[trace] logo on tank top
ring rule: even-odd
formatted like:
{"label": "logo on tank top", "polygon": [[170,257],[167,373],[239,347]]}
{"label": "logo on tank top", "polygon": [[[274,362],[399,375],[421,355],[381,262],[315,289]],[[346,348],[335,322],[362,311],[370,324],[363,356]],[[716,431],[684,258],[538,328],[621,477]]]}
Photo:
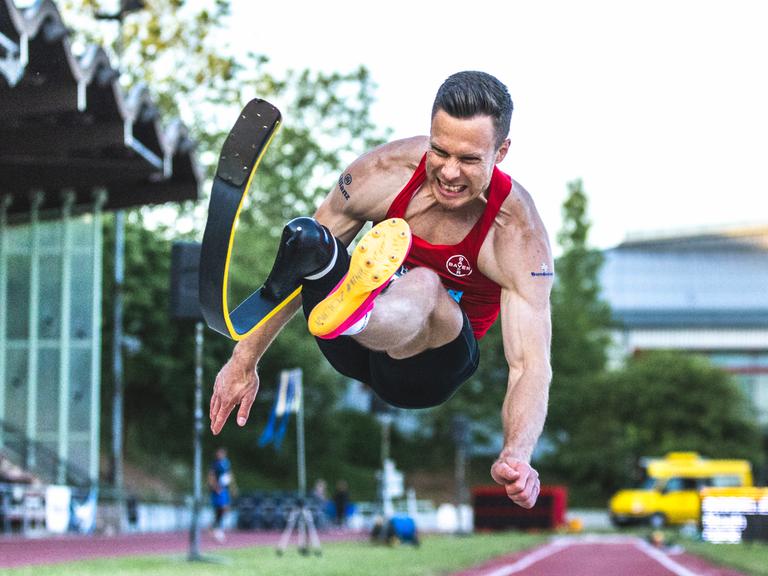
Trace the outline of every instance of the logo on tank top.
{"label": "logo on tank top", "polygon": [[472,273],[472,269],[467,258],[462,255],[452,255],[446,262],[446,268],[451,274],[458,277],[462,277],[470,275]]}

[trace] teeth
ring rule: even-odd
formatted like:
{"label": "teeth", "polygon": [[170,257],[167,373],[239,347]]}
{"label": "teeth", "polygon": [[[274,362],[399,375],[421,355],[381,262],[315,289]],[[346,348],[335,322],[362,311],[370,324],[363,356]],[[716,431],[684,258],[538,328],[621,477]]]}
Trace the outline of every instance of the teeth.
{"label": "teeth", "polygon": [[463,185],[450,185],[443,182],[441,182],[443,188],[450,192],[458,192],[462,190],[463,189]]}

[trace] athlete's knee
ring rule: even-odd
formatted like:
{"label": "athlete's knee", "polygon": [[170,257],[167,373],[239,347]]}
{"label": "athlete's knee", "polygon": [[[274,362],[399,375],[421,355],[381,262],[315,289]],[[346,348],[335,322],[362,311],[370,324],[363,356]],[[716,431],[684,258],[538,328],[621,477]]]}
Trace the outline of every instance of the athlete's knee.
{"label": "athlete's knee", "polygon": [[[410,313],[417,317],[422,318],[426,325],[448,323],[460,329],[462,321],[461,309],[443,285],[439,275],[433,270],[426,268],[414,268],[402,278],[395,283],[393,291],[398,298],[406,301],[405,306],[413,308]],[[403,281],[401,287],[396,285]],[[424,327],[430,329],[429,325]]]}
{"label": "athlete's knee", "polygon": [[443,288],[439,275],[431,269],[425,268],[415,268],[410,271],[401,279],[410,284],[409,289],[416,294],[428,297],[436,302],[440,292]]}
{"label": "athlete's knee", "polygon": [[463,324],[463,317],[460,307],[448,292],[437,273],[429,269],[416,269],[422,271],[423,276],[420,280],[423,284],[423,288],[431,297],[428,309],[428,331],[439,331],[443,336],[439,339],[449,341],[458,336]]}
{"label": "athlete's knee", "polygon": [[400,280],[408,280],[399,287],[399,294],[393,299],[398,304],[389,311],[397,309],[400,325],[411,327],[410,338],[402,338],[386,347],[386,352],[395,359],[407,358],[426,349],[439,347],[455,339],[461,331],[463,323],[463,315],[457,303],[451,298],[437,273],[427,268],[413,268]]}

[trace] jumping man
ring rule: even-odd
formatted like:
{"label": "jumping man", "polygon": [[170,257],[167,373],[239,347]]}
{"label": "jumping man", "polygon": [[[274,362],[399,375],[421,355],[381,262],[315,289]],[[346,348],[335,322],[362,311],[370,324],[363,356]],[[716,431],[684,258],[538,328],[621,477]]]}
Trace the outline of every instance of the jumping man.
{"label": "jumping man", "polygon": [[[395,406],[421,409],[445,402],[475,371],[479,362],[478,342],[500,314],[505,357],[510,368],[502,411],[504,446],[490,473],[515,503],[529,509],[536,503],[541,481],[529,461],[546,419],[549,386],[551,325],[549,302],[553,265],[547,233],[528,191],[497,168],[511,146],[508,134],[513,105],[506,87],[493,76],[480,72],[460,72],[448,78],[439,89],[433,105],[430,135],[394,141],[366,153],[351,164],[311,218],[296,218],[286,226],[271,279],[293,277],[302,284],[302,298],[292,301],[264,325],[235,346],[232,356],[216,377],[210,411],[212,433],[218,434],[237,405],[237,425],[245,425],[260,383],[255,366],[270,344],[301,305],[322,352],[338,372],[368,384],[382,399]],[[367,222],[379,223],[360,240],[350,256],[346,249]]]}

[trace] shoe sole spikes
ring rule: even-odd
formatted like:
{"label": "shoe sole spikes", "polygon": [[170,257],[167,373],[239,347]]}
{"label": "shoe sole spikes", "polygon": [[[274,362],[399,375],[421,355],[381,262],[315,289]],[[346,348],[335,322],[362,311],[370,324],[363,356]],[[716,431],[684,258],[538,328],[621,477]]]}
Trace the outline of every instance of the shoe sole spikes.
{"label": "shoe sole spikes", "polygon": [[376,297],[388,284],[390,280],[404,262],[410,249],[412,238],[409,226],[402,218],[390,218],[379,223],[364,235],[353,251],[348,272],[326,298],[316,305],[310,314],[308,321],[309,332],[320,338],[331,339],[340,335],[373,308],[373,302]]}

